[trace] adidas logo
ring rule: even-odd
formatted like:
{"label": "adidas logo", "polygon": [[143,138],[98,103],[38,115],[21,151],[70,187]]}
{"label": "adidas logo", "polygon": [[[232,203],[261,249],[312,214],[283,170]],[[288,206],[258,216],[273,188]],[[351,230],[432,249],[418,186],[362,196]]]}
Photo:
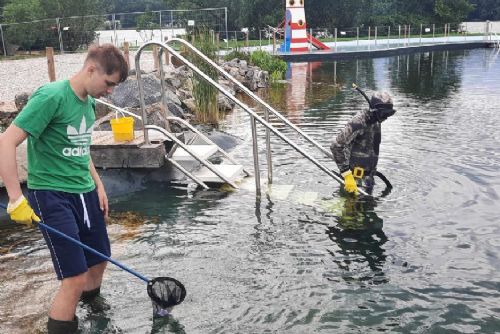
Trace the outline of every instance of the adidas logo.
{"label": "adidas logo", "polygon": [[90,154],[90,147],[93,129],[93,125],[87,130],[86,124],[85,117],[82,117],[79,130],[68,124],[67,131],[68,140],[77,147],[68,147],[64,148],[62,152],[64,156],[71,156],[78,157],[85,156]]}

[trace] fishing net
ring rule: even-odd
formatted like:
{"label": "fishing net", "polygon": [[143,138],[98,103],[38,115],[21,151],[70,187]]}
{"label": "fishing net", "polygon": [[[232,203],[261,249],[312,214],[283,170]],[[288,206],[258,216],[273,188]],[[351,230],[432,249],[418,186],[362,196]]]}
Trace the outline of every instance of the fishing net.
{"label": "fishing net", "polygon": [[160,317],[169,316],[172,307],[181,303],[184,299],[186,295],[186,290],[182,283],[173,278],[167,277],[157,277],[148,282],[147,289],[148,294],[152,301],[153,307],[153,315],[156,317]]}

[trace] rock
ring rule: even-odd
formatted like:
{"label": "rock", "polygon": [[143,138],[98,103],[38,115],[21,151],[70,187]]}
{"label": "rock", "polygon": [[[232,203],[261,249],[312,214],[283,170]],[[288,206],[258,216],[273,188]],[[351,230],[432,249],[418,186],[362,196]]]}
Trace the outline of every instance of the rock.
{"label": "rock", "polygon": [[18,111],[21,111],[27,103],[29,98],[31,95],[30,93],[24,92],[23,93],[17,94],[15,96],[15,105]]}
{"label": "rock", "polygon": [[184,110],[178,105],[174,103],[170,102],[168,102],[167,105],[169,112],[172,116],[178,117],[183,119],[185,118],[184,114]]}
{"label": "rock", "polygon": [[167,100],[167,102],[171,101],[173,103],[179,106],[182,104],[182,103],[176,94],[172,91],[168,89],[166,89],[165,93],[165,97]]}
{"label": "rock", "polygon": [[11,124],[11,123],[16,116],[17,116],[19,112],[14,102],[9,101],[7,102],[0,101],[0,126],[2,126],[6,127]]}
{"label": "rock", "polygon": [[[96,118],[100,118],[105,116],[114,111],[115,110],[101,103],[96,103],[95,111],[96,113]],[[102,100],[105,102],[112,103],[112,101],[108,101],[110,100],[104,97],[101,97],[100,100]]]}
{"label": "rock", "polygon": [[[129,76],[133,76],[135,77],[137,72],[136,71],[135,67],[134,69],[130,69],[128,75]],[[146,72],[143,70],[141,70],[141,74],[144,75]]]}
{"label": "rock", "polygon": [[179,89],[182,85],[183,84],[182,81],[175,77],[167,77],[166,79],[165,77],[165,82],[175,88],[175,89]]}
{"label": "rock", "polygon": [[[116,87],[108,98],[117,106],[124,108],[136,108],[140,107],[138,83],[136,79],[129,77],[127,80]],[[149,105],[160,101],[161,97],[161,88],[160,81],[153,75],[149,74],[149,75],[142,76],[142,80],[144,89],[144,95],[145,104]]]}
{"label": "rock", "polygon": [[196,103],[194,99],[195,98],[191,98],[183,101],[184,106],[192,113],[194,114],[196,112],[197,108]]}

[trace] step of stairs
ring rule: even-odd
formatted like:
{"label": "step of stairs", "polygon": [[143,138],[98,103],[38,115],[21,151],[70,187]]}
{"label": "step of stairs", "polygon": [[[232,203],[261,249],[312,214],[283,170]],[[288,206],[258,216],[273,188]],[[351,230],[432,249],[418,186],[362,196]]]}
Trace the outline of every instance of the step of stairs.
{"label": "step of stairs", "polygon": [[[217,145],[186,145],[189,149],[195,152],[195,154],[205,160],[218,151]],[[182,161],[196,161],[196,159],[185,150],[179,146],[174,153],[172,159],[179,162]]]}
{"label": "step of stairs", "polygon": [[[213,165],[216,170],[226,177],[229,181],[233,182],[238,179],[240,179],[243,171],[243,165],[237,165],[221,164],[219,165]],[[206,167],[202,167],[197,171],[193,173],[195,176],[204,182],[215,183],[226,183]]]}

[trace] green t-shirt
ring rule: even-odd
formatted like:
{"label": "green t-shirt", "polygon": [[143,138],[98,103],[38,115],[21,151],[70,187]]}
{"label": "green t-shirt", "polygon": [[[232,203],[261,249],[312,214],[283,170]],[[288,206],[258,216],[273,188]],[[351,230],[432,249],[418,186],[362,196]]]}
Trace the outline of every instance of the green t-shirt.
{"label": "green t-shirt", "polygon": [[91,138],[95,117],[94,111],[95,101],[90,95],[84,102],[73,92],[68,79],[47,84],[38,89],[31,97],[27,104],[13,122],[17,126],[29,134],[27,150],[28,156],[28,188],[40,190],[54,190],[72,193],[84,193],[92,190],[96,187],[89,171]]}

